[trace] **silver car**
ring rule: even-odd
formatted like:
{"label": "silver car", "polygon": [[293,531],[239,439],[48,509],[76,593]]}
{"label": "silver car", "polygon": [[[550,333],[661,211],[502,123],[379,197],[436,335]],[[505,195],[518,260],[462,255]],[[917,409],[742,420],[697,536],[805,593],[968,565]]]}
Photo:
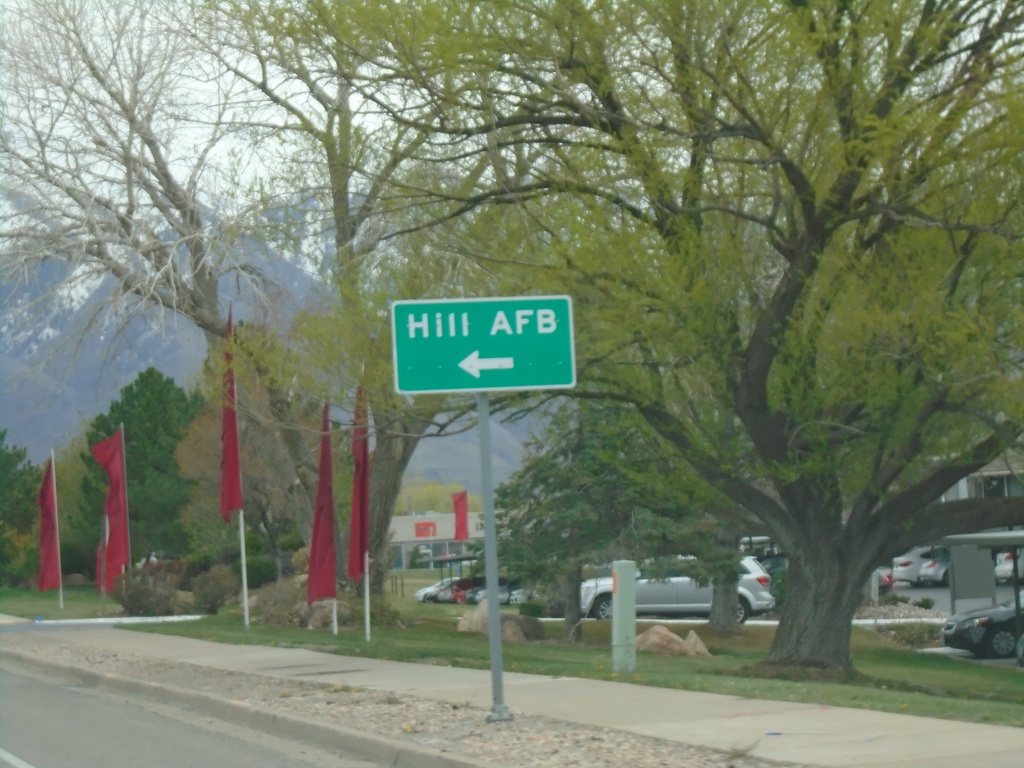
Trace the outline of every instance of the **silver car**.
{"label": "silver car", "polygon": [[892,572],[894,582],[906,582],[913,586],[919,586],[923,584],[921,573],[922,568],[927,564],[933,561],[943,548],[938,548],[930,546],[918,546],[893,559]]}
{"label": "silver car", "polygon": [[420,589],[416,591],[415,596],[416,600],[422,602],[433,602],[437,600],[438,595],[446,588],[450,588],[451,585],[458,577],[448,577],[429,586]]}
{"label": "silver car", "polygon": [[918,582],[923,585],[937,585],[948,586],[952,559],[949,547],[941,547],[932,550],[932,557],[923,564],[918,575]]}
{"label": "silver car", "polygon": [[[711,582],[700,582],[676,571],[659,578],[645,578],[638,573],[636,585],[636,614],[643,615],[710,616],[713,588]],[[749,618],[769,611],[775,606],[775,599],[770,592],[771,578],[755,557],[745,556],[739,563],[740,574],[736,614],[738,621],[743,622]],[[601,619],[610,619],[612,611],[612,578],[608,576],[585,580],[581,585],[581,610],[583,615]]]}

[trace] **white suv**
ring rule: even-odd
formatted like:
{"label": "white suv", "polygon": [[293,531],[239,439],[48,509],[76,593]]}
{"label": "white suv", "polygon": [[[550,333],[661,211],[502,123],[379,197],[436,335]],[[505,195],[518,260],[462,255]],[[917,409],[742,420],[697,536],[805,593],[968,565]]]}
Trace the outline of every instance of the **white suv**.
{"label": "white suv", "polygon": [[[644,578],[638,572],[636,586],[636,614],[643,615],[710,616],[713,588],[711,582],[699,582],[693,578],[671,571],[663,578]],[[742,623],[752,616],[768,612],[775,606],[775,599],[770,593],[771,577],[753,556],[745,556],[739,563],[740,576],[738,588],[737,620]],[[608,576],[585,580],[581,585],[581,610],[583,615],[601,619],[611,619],[612,578]]]}

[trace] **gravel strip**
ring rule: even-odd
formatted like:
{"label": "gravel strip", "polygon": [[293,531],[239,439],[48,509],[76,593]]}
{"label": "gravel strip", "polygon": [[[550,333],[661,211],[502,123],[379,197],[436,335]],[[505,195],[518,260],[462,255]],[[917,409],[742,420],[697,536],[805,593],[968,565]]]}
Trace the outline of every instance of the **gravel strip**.
{"label": "gravel strip", "polygon": [[[136,680],[205,693],[267,711],[372,734],[414,746],[467,756],[507,768],[622,768],[774,768],[782,764],[739,751],[725,752],[546,718],[516,714],[513,721],[486,723],[487,712],[469,705],[458,705],[394,693],[225,671],[182,662],[161,661],[130,654],[81,647],[57,634],[6,632],[3,637],[4,648],[42,660]],[[855,618],[887,620],[945,618],[945,614],[902,602],[862,608]]]}
{"label": "gravel strip", "polygon": [[623,768],[777,768],[780,764],[739,751],[725,752],[541,717],[516,714],[513,721],[486,723],[487,712],[468,705],[457,705],[393,693],[219,670],[183,662],[171,662],[78,646],[56,634],[6,632],[3,637],[4,649],[63,665],[209,694],[263,710],[360,731],[432,750],[468,756],[506,768]]}

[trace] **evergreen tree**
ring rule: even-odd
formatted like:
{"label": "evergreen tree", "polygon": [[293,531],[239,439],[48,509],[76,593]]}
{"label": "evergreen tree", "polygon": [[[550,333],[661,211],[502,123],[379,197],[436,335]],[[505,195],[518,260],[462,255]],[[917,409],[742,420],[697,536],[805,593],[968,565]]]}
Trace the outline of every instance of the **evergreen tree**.
{"label": "evergreen tree", "polygon": [[[529,443],[523,467],[496,490],[501,563],[508,572],[531,581],[554,585],[558,596],[552,596],[565,611],[567,634],[579,640],[580,613],[579,588],[584,564],[704,551],[709,545],[704,533],[708,520],[698,514],[700,485],[686,483],[668,464],[659,444],[632,408],[583,400],[568,404],[554,413],[541,435]],[[730,566],[735,569],[736,551]]]}
{"label": "evergreen tree", "polygon": [[[91,446],[110,436],[120,425],[124,425],[126,474],[131,544],[134,556],[152,550],[164,555],[178,556],[185,552],[187,541],[178,519],[178,511],[188,500],[190,484],[181,478],[173,453],[185,429],[202,408],[203,398],[196,392],[190,393],[177,386],[173,380],[152,367],[140,373],[133,383],[122,389],[120,399],[111,403],[109,411],[94,418],[87,431],[87,443]],[[104,472],[88,453],[82,459],[93,469],[83,480],[83,493],[88,510],[87,517],[96,521],[98,532],[108,481]]]}
{"label": "evergreen tree", "polygon": [[15,582],[27,577],[37,564],[37,540],[32,535],[35,529],[37,515],[36,496],[41,478],[40,468],[28,461],[25,448],[5,445],[7,430],[0,430],[0,581]]}

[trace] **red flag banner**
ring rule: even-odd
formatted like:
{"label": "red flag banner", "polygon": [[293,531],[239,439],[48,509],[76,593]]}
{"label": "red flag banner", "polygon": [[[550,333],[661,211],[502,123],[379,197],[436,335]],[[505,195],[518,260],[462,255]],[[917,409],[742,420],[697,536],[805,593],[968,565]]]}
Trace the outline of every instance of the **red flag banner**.
{"label": "red flag banner", "polygon": [[335,520],[333,495],[332,458],[329,429],[328,411],[329,407],[325,402],[323,411],[318,483],[310,553],[307,587],[307,604],[321,598],[337,597],[337,586],[335,556]]}
{"label": "red flag banner", "polygon": [[468,492],[465,490],[452,495],[453,504],[455,516],[455,527],[454,540],[465,540],[469,538],[468,521]]}
{"label": "red flag banner", "polygon": [[354,472],[347,572],[350,579],[357,581],[363,576],[364,556],[368,552],[369,530],[369,459],[367,417],[364,393],[359,388],[356,395],[356,405],[354,417],[354,428],[352,436],[352,449],[355,467]]}
{"label": "red flag banner", "polygon": [[106,545],[103,552],[105,571],[105,584],[100,584],[101,574],[97,572],[97,582],[101,590],[109,592],[113,590],[116,577],[126,570],[130,562],[128,518],[123,432],[120,426],[112,436],[91,447],[95,458],[108,475],[109,485],[104,507],[106,524]]}
{"label": "red flag banner", "polygon": [[229,308],[225,346],[225,368],[223,384],[221,483],[220,504],[220,511],[225,521],[230,523],[230,513],[243,508],[236,401],[236,388],[233,370],[233,359],[232,350],[233,338],[231,309]]}
{"label": "red flag banner", "polygon": [[57,589],[61,587],[61,574],[54,462],[51,457],[46,466],[38,497],[40,513],[39,524],[39,556],[40,562],[39,581],[38,590]]}

